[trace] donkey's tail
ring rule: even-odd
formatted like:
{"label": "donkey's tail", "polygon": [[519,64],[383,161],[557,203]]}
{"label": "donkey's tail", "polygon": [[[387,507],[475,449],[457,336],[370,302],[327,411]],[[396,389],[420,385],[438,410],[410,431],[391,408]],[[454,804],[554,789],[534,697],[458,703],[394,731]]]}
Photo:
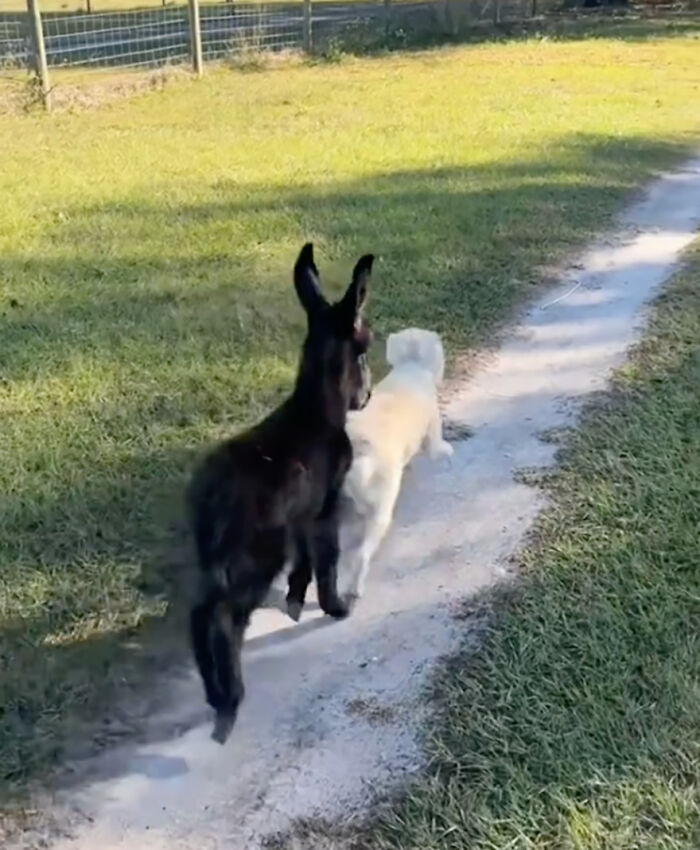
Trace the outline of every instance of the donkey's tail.
{"label": "donkey's tail", "polygon": [[244,694],[240,663],[240,655],[244,631],[249,618],[235,608],[224,580],[214,572],[207,576],[206,586],[199,600],[193,607],[190,614],[190,630],[195,659],[204,684],[207,701],[216,711],[216,722],[212,738],[222,744],[226,741],[234,724],[239,706]]}

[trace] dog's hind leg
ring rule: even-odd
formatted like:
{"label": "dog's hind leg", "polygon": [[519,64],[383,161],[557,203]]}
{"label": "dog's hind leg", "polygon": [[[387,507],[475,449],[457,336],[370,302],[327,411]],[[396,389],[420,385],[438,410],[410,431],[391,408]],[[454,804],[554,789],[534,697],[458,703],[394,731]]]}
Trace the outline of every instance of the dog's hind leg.
{"label": "dog's hind leg", "polygon": [[384,486],[380,502],[366,517],[363,540],[356,553],[351,583],[348,589],[348,596],[352,603],[363,595],[366,581],[371,561],[385,536],[392,520],[395,505],[400,489],[402,474],[391,476]]}
{"label": "dog's hind leg", "polygon": [[436,404],[426,440],[428,451],[431,458],[450,457],[454,451],[453,446],[443,438],[442,427],[442,418],[439,409]]}

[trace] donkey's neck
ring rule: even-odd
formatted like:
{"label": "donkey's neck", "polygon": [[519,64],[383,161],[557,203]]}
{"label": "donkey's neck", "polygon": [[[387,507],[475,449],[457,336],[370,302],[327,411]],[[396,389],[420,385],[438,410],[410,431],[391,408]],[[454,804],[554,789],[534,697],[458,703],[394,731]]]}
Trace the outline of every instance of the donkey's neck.
{"label": "donkey's neck", "polygon": [[310,427],[322,430],[323,428],[344,429],[346,424],[348,403],[340,386],[323,373],[315,374],[310,370],[306,370],[302,368],[299,373],[292,398],[294,405],[303,417],[308,420]]}

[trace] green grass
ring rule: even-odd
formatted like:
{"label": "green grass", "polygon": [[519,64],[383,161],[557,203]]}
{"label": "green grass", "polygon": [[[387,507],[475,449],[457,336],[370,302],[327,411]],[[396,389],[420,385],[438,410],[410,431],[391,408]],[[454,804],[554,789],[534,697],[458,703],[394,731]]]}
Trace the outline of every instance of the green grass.
{"label": "green grass", "polygon": [[700,845],[700,574],[697,563],[700,511],[700,246],[661,300],[649,334],[629,365],[619,373],[613,394],[589,410],[583,429],[572,438],[552,487],[555,506],[540,522],[537,542],[525,552],[522,586],[497,597],[481,649],[450,660],[438,682],[439,715],[430,745],[432,775],[411,790],[367,843],[374,850],[556,850],[696,850]]}
{"label": "green grass", "polygon": [[682,157],[700,135],[698,41],[691,35],[636,44],[602,39],[561,44],[532,42],[444,50],[241,74],[215,71],[198,82],[180,81],[160,92],[86,112],[4,117],[0,145],[0,335],[2,342],[0,486],[3,533],[0,542],[0,777],[13,789],[45,771],[75,736],[95,747],[139,723],[121,714],[118,724],[101,724],[162,661],[163,647],[187,648],[173,605],[190,562],[179,522],[180,493],[193,458],[202,446],[263,414],[290,386],[304,325],[290,286],[291,265],[301,242],[313,238],[330,292],[339,292],[357,255],[369,250],[379,255],[370,312],[379,335],[409,323],[435,327],[445,335],[450,352],[480,344],[543,279],[538,269],[583,242],[652,171]]}

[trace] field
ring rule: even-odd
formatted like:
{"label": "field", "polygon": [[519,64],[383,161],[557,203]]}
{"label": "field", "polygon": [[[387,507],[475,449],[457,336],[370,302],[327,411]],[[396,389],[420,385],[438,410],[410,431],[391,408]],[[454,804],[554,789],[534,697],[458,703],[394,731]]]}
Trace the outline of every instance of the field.
{"label": "field", "polygon": [[480,652],[452,659],[436,686],[441,712],[431,743],[432,777],[411,790],[402,804],[387,815],[378,833],[366,844],[374,850],[490,850],[494,848],[570,848],[574,850],[696,850],[700,837],[700,648],[697,629],[700,595],[697,555],[700,497],[700,245],[660,301],[652,329],[630,364],[619,373],[614,392],[589,410],[584,429],[569,442],[560,472],[550,484],[556,505],[540,522],[538,541],[525,552],[523,585],[488,603],[492,618]]}
{"label": "field", "polygon": [[290,386],[304,322],[289,285],[291,264],[302,241],[314,239],[328,288],[337,293],[358,254],[374,250],[379,256],[370,313],[379,337],[407,323],[433,326],[444,333],[452,354],[482,344],[547,275],[544,268],[604,225],[623,199],[654,171],[682,157],[700,136],[698,32],[645,40],[525,41],[276,68],[251,75],[215,70],[200,81],[181,80],[158,92],[90,111],[4,117],[0,145],[0,333],[2,340],[0,479],[3,523],[0,584],[0,774],[4,786],[17,789],[83,740],[89,749],[133,732],[139,720],[118,710],[144,681],[185,649],[178,604],[190,559],[180,520],[181,490],[194,457],[208,443],[260,415]]}

